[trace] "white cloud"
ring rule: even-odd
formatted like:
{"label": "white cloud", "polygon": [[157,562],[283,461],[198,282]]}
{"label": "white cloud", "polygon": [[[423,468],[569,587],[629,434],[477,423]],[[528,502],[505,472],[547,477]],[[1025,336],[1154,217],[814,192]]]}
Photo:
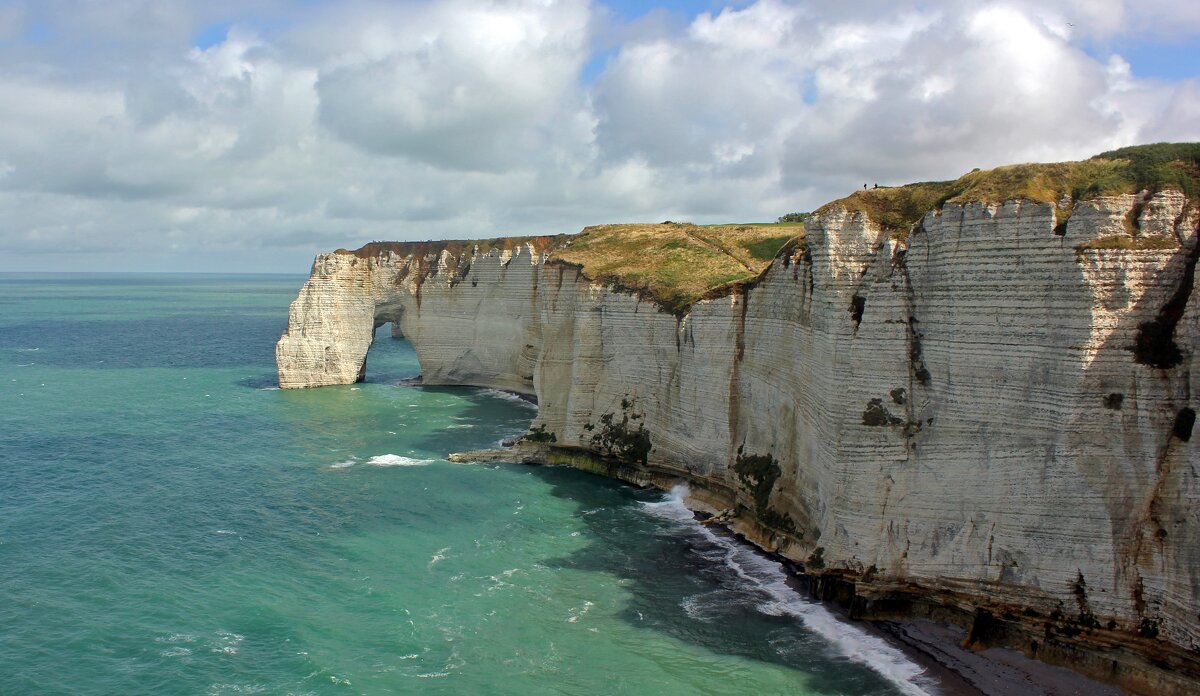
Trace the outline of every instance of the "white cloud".
{"label": "white cloud", "polygon": [[485,4],[454,1],[443,4],[400,8],[377,15],[362,16],[344,30],[346,46],[329,58],[317,81],[321,124],[341,139],[361,147],[366,153],[399,155],[447,169],[503,171],[551,145],[557,123],[585,104],[575,80],[586,58],[588,9],[584,2]]}
{"label": "white cloud", "polygon": [[[268,270],[304,270],[315,251],[373,240],[569,232],[588,224],[626,220],[749,220],[812,208],[869,182],[890,183],[955,176],[975,166],[1081,157],[1135,142],[1200,139],[1200,78],[1141,80],[1126,58],[1096,47],[1131,39],[1198,40],[1200,11],[1168,2],[974,2],[837,4],[764,0],[679,23],[660,12],[624,27],[603,6],[582,0],[302,3],[287,0],[227,1],[121,0],[109,4],[48,0],[0,6],[0,209],[0,269],[83,267],[98,259],[126,268],[186,267],[235,255]],[[598,52],[609,59],[595,81],[582,76]],[[220,41],[197,49],[191,38],[216,32]]]}

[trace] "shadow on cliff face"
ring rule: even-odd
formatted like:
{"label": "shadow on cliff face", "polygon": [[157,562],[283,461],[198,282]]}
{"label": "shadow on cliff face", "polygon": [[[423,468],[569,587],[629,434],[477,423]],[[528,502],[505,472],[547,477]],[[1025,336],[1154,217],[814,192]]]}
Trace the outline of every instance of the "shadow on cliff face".
{"label": "shadow on cliff face", "polygon": [[584,522],[589,544],[578,552],[544,562],[551,567],[611,574],[632,597],[617,617],[637,629],[658,632],[715,653],[775,664],[800,671],[806,686],[819,693],[888,694],[900,693],[891,683],[865,666],[838,654],[826,639],[807,629],[796,617],[771,615],[758,607],[773,600],[739,573],[747,572],[731,563],[729,550],[674,521],[635,511],[643,504],[663,501],[661,491],[647,491],[565,467],[534,467],[533,474],[550,485],[555,496],[580,502],[579,518]]}
{"label": "shadow on cliff face", "polygon": [[[1137,303],[1128,308],[1085,369],[1079,392],[1083,400],[1066,429],[1068,450],[1074,453],[1082,476],[1097,490],[1106,491],[1104,499],[1111,529],[1115,567],[1113,578],[1096,578],[1098,587],[1111,582],[1110,592],[1119,605],[1132,606],[1133,616],[1123,612],[1121,628],[1148,637],[1166,637],[1186,647],[1200,645],[1200,629],[1193,618],[1200,591],[1200,576],[1194,571],[1200,561],[1200,529],[1194,507],[1200,488],[1196,477],[1194,431],[1196,403],[1196,266],[1200,256],[1200,243],[1195,232],[1169,260]],[[1087,436],[1094,432],[1112,433],[1108,446],[1098,449]],[[1081,616],[1091,609],[1081,596],[1079,609]],[[1170,614],[1170,607],[1186,608]]]}

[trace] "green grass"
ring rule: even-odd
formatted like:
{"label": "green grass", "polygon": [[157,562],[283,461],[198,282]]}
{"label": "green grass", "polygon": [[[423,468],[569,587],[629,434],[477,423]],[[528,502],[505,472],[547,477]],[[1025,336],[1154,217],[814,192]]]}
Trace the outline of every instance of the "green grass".
{"label": "green grass", "polygon": [[741,246],[749,252],[752,258],[762,261],[769,261],[775,257],[785,244],[795,238],[795,234],[769,237],[756,241],[742,243]]}
{"label": "green grass", "polygon": [[450,268],[455,271],[474,249],[483,254],[499,249],[508,251],[529,243],[539,252],[548,252],[550,258],[580,267],[584,275],[594,280],[636,293],[654,301],[668,311],[680,313],[710,293],[758,276],[787,243],[804,235],[803,225],[794,223],[754,223],[698,226],[686,223],[612,225],[590,227],[575,235],[411,242],[372,242],[357,250],[337,252],[367,258],[390,252],[403,256],[412,255],[428,266],[430,257],[445,250],[451,252]]}
{"label": "green grass", "polygon": [[930,210],[940,210],[945,204],[975,202],[1002,203],[1013,199],[1056,204],[1066,201],[1059,211],[1060,222],[1069,216],[1075,202],[1106,195],[1175,189],[1194,199],[1200,191],[1200,143],[1159,144],[1125,148],[1103,153],[1084,161],[1044,164],[1020,164],[973,171],[953,181],[917,183],[899,187],[865,190],[826,205],[817,212],[827,212],[839,204],[851,212],[864,212],[897,239],[905,239],[914,224]]}
{"label": "green grass", "polygon": [[558,247],[569,235],[555,236],[525,236],[467,240],[436,240],[405,242],[373,241],[355,250],[337,249],[335,253],[350,254],[363,258],[375,257],[383,253],[390,252],[403,256],[411,255],[422,257],[432,254],[439,254],[444,250],[449,250],[453,256],[461,256],[476,247],[482,255],[495,250],[509,251],[529,243],[537,252]]}
{"label": "green grass", "polygon": [[818,210],[818,214],[827,213],[840,204],[851,212],[861,212],[878,223],[895,238],[905,238],[912,226],[929,211],[939,207],[951,193],[956,182],[922,182],[899,187],[886,187],[859,191],[846,198],[830,203]]}
{"label": "green grass", "polygon": [[1129,147],[1102,153],[1093,160],[1120,160],[1128,163],[1122,175],[1125,188],[1129,188],[1129,181],[1133,184],[1132,188],[1137,190],[1148,189],[1154,191],[1172,187],[1181,190],[1190,198],[1194,198],[1200,191],[1200,143],[1159,143],[1150,145]]}
{"label": "green grass", "polygon": [[[725,225],[698,226],[687,224],[661,224],[606,225],[588,228],[567,240],[551,253],[551,259],[580,267],[584,275],[594,280],[636,293],[655,302],[667,312],[681,314],[697,301],[728,286],[757,277],[786,243],[803,233],[803,226]],[[780,235],[781,229],[789,229],[793,234]]]}

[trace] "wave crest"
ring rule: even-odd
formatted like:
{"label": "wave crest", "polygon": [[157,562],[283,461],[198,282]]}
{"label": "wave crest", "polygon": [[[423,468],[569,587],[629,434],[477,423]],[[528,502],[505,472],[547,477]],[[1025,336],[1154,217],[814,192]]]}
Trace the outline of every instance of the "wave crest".
{"label": "wave crest", "polygon": [[389,453],[370,457],[366,462],[367,465],[382,467],[413,466],[423,466],[434,462],[436,460],[422,459],[417,459]]}

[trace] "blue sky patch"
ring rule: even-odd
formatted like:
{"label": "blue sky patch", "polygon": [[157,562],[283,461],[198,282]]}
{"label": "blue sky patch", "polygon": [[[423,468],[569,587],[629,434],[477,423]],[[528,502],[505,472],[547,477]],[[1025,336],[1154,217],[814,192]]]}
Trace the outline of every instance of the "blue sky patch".
{"label": "blue sky patch", "polygon": [[210,47],[224,42],[232,25],[228,23],[217,23],[207,27],[193,37],[193,45],[202,50],[210,48]]}
{"label": "blue sky patch", "polygon": [[1130,64],[1135,77],[1174,80],[1193,78],[1200,74],[1200,38],[1193,37],[1186,41],[1171,42],[1155,41],[1127,41],[1112,48]]}
{"label": "blue sky patch", "polygon": [[720,13],[723,8],[728,7],[740,8],[752,4],[747,0],[735,0],[731,2],[726,2],[718,0],[667,0],[650,3],[633,0],[611,0],[603,4],[613,10],[618,19],[631,20],[641,17],[655,9],[663,9],[686,16],[690,20],[705,12],[710,12],[715,15]]}

